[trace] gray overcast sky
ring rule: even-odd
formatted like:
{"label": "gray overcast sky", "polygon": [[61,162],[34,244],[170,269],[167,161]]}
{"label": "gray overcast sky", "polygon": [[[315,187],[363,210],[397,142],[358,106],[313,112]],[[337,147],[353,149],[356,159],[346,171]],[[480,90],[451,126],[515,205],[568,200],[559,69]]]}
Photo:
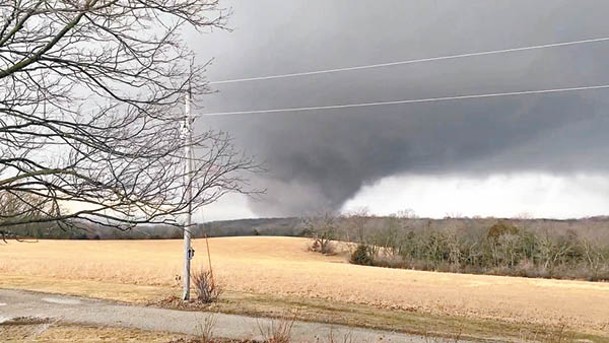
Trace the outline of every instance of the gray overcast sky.
{"label": "gray overcast sky", "polygon": [[[210,209],[207,218],[303,214],[320,208],[345,209],[365,206],[379,215],[410,207],[423,216],[440,216],[450,214],[507,216],[525,212],[538,216],[568,217],[606,213],[609,205],[608,161],[609,89],[577,93],[528,96],[313,112],[215,117],[203,117],[198,124],[228,130],[242,147],[265,163],[269,172],[253,179],[253,183],[269,190],[262,200],[248,201],[232,198]],[[210,81],[324,69],[519,47],[609,36],[608,1],[455,0],[451,1],[410,0],[380,1],[346,0],[321,0],[224,1],[235,12],[229,22],[234,31],[188,37],[201,59],[216,58],[208,73]],[[609,42],[576,46],[269,81],[214,85],[218,92],[203,99],[201,113],[352,103],[590,85],[609,83]]]}

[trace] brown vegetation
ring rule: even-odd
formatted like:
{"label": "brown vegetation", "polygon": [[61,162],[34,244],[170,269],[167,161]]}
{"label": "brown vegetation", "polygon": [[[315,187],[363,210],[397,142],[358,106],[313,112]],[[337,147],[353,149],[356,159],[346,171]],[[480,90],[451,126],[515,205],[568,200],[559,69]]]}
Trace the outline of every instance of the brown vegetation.
{"label": "brown vegetation", "polygon": [[43,342],[47,343],[58,342],[148,342],[165,343],[171,341],[176,341],[187,339],[186,335],[163,332],[148,331],[131,328],[98,327],[83,325],[77,325],[38,319],[21,318],[16,320],[0,324],[0,340],[7,343],[12,342],[16,343],[27,342]]}
{"label": "brown vegetation", "polygon": [[[468,316],[468,318],[489,319],[546,326],[566,322],[571,329],[602,333],[609,329],[609,284],[577,281],[530,279],[524,278],[438,273],[396,269],[365,267],[349,264],[347,255],[326,256],[306,251],[310,240],[302,238],[268,237],[250,237],[246,238],[216,238],[208,240],[214,260],[214,275],[226,288],[228,300],[220,306],[232,306],[232,299],[236,299],[232,311],[243,309],[245,303],[254,302],[258,308],[268,308],[265,301],[277,301],[278,297],[295,300],[291,306],[297,307],[306,302],[318,304],[312,311],[323,313],[332,304],[342,304],[341,311],[362,307],[362,311],[383,310],[383,315],[364,316],[366,323],[378,322],[383,325],[394,322],[391,316],[416,314],[420,316]],[[181,241],[170,241],[41,241],[37,243],[10,243],[0,248],[0,287],[13,287],[84,295],[121,300],[145,302],[158,300],[164,294],[178,293],[173,276],[181,271]],[[201,252],[205,251],[205,241],[195,240],[194,248]],[[400,319],[402,329],[406,326],[404,319]]]}
{"label": "brown vegetation", "polygon": [[295,320],[293,317],[283,316],[272,320],[266,324],[258,323],[258,328],[260,333],[263,338],[263,342],[268,343],[291,343],[291,333]]}
{"label": "brown vegetation", "polygon": [[204,304],[209,304],[217,301],[222,293],[223,291],[220,285],[214,279],[212,271],[202,268],[192,273],[191,277],[192,279],[192,283],[197,294],[195,298],[197,302]]}
{"label": "brown vegetation", "polygon": [[453,272],[498,275],[604,281],[609,280],[609,231],[606,226],[583,220],[570,222],[566,221],[471,219],[462,219],[438,221],[397,217],[367,218],[368,223],[352,226],[350,218],[342,219],[339,239],[345,240],[355,237],[354,243],[358,243],[358,249],[353,252],[351,262],[357,264],[431,271]]}

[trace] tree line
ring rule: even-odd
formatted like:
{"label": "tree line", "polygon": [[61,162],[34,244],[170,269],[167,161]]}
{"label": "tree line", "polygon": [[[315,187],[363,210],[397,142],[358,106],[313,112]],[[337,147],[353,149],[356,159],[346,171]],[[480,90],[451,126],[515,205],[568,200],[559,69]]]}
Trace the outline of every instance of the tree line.
{"label": "tree line", "polygon": [[309,233],[313,238],[312,249],[327,254],[336,253],[336,241],[351,242],[348,246],[351,263],[374,266],[432,271],[552,278],[581,279],[596,281],[609,280],[609,221],[605,218],[570,220],[472,218],[448,218],[437,220],[415,218],[410,215],[399,215],[380,218],[359,214],[342,216],[322,215],[310,221]]}

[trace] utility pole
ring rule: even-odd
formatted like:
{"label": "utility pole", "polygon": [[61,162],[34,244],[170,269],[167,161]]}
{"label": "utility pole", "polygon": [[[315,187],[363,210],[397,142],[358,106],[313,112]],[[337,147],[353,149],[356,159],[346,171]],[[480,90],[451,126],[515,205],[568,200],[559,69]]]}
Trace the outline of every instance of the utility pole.
{"label": "utility pole", "polygon": [[191,98],[190,90],[186,95],[185,100],[185,121],[184,125],[185,141],[185,160],[186,164],[185,169],[185,198],[188,203],[188,207],[183,229],[184,233],[184,259],[183,282],[183,301],[189,301],[190,297],[190,262],[194,254],[194,250],[191,247],[192,210],[192,155],[192,151],[191,147],[192,143],[192,129],[193,119],[191,113],[191,108],[190,104]]}

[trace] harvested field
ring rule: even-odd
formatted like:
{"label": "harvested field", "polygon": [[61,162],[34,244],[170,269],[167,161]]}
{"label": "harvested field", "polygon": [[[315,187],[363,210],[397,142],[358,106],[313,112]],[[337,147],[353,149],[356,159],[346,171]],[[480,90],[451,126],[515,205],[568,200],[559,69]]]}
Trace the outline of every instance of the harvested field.
{"label": "harvested field", "polygon": [[[345,303],[371,305],[379,308],[412,311],[436,315],[452,315],[546,325],[563,323],[570,327],[593,333],[601,334],[609,332],[609,284],[587,282],[440,273],[358,266],[348,264],[345,254],[328,257],[307,251],[308,240],[300,238],[270,237],[230,237],[209,239],[214,272],[228,291],[260,295],[286,296],[327,300]],[[35,243],[11,243],[0,246],[0,287],[14,287],[79,294],[79,287],[90,289],[93,284],[100,285],[100,291],[89,295],[128,301],[141,301],[152,300],[165,290],[167,294],[175,293],[178,287],[174,278],[180,274],[182,242],[178,240],[150,241],[42,241]],[[204,240],[198,240],[193,243],[196,250],[195,267],[207,261]],[[138,285],[139,293],[125,291],[130,285]]]}

